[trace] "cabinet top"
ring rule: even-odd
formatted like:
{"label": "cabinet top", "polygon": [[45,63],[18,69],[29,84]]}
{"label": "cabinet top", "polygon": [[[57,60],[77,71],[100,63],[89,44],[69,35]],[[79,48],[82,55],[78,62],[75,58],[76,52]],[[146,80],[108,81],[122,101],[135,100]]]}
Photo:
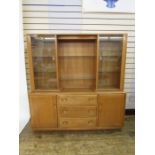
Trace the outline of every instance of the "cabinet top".
{"label": "cabinet top", "polygon": [[[108,34],[28,34],[26,35],[34,38],[39,38],[37,37],[42,38],[52,39],[65,40],[69,39],[77,40],[75,39],[86,40],[84,39],[91,40],[96,40],[97,38],[102,39],[106,39],[104,40],[111,39],[116,39],[120,38],[122,39],[123,37],[127,37],[127,34],[125,33],[112,33],[114,34],[110,33],[106,33]],[[116,38],[113,38],[114,37]]]}
{"label": "cabinet top", "polygon": [[36,36],[36,35],[39,36],[37,35],[46,36],[53,36],[51,35],[56,36],[63,36],[61,35],[66,36],[98,36],[96,35],[103,36],[123,36],[128,34],[126,33],[69,33],[71,34],[65,33],[58,33],[60,34],[48,33],[45,34],[41,33],[43,34],[38,33],[34,34],[32,33],[27,34],[25,35]]}

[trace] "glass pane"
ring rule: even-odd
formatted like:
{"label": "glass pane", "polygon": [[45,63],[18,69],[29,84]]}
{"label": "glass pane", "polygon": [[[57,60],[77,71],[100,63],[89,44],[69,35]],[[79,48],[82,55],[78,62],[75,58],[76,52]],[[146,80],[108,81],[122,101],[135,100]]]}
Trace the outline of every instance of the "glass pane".
{"label": "glass pane", "polygon": [[55,37],[53,36],[41,36],[37,35],[31,37],[32,47],[32,54],[33,62],[34,76],[35,88],[38,89],[52,89],[57,88],[56,72],[56,68],[55,47]]}
{"label": "glass pane", "polygon": [[120,88],[120,80],[121,62],[122,42],[122,36],[100,36],[99,41],[99,73],[98,88],[101,89],[115,89]]}

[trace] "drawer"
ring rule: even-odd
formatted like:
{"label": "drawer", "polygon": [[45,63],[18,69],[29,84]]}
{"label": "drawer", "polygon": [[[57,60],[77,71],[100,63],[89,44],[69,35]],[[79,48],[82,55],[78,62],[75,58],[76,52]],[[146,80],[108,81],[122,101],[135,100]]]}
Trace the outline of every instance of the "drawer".
{"label": "drawer", "polygon": [[97,113],[97,109],[96,106],[60,106],[58,109],[58,113],[59,117],[80,117],[78,118],[83,117],[96,117]]}
{"label": "drawer", "polygon": [[58,104],[62,106],[62,105],[79,106],[86,106],[95,105],[96,107],[97,103],[97,95],[58,95]]}
{"label": "drawer", "polygon": [[80,118],[82,119],[76,118],[60,118],[59,121],[59,127],[62,128],[90,128],[94,127],[95,129],[96,125],[96,117],[94,118]]}

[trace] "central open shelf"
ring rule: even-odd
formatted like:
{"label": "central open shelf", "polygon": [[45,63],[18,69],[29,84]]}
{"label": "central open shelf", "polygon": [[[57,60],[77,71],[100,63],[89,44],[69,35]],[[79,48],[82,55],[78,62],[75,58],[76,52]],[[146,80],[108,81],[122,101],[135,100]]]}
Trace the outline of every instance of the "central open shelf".
{"label": "central open shelf", "polygon": [[58,39],[58,58],[59,70],[60,90],[63,91],[79,91],[83,90],[88,91],[93,91],[95,90],[96,76],[95,78],[96,72],[96,45],[96,40],[94,39],[76,39],[72,40],[70,39],[66,39],[62,38],[64,39]]}

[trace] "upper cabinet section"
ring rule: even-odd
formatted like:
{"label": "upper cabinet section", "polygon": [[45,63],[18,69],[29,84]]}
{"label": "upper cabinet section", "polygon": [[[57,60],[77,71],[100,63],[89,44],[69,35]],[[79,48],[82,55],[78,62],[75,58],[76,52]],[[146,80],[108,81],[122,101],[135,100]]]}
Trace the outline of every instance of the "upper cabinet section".
{"label": "upper cabinet section", "polygon": [[34,86],[36,90],[44,90],[57,89],[57,72],[56,65],[57,67],[56,56],[56,39],[55,35],[31,35],[31,48],[32,60],[33,74],[34,82]]}
{"label": "upper cabinet section", "polygon": [[99,35],[99,39],[98,54],[98,78],[97,89],[120,89],[121,85],[121,71],[123,66],[122,65],[122,59],[123,46],[123,35]]}
{"label": "upper cabinet section", "polygon": [[126,34],[65,34],[53,35],[35,34],[33,35],[28,35],[29,64],[30,72],[31,91],[49,91],[72,92],[79,92],[84,91],[89,92],[108,90],[123,90],[124,80],[125,61],[126,41]]}
{"label": "upper cabinet section", "polygon": [[96,85],[95,86],[96,81],[95,76],[96,78],[96,58],[97,48],[96,50],[97,35],[79,35],[81,36],[75,35],[76,36],[68,35],[64,36],[60,35],[58,35],[58,54],[59,70],[60,90],[63,91],[70,91],[68,92],[77,91],[95,91]]}

